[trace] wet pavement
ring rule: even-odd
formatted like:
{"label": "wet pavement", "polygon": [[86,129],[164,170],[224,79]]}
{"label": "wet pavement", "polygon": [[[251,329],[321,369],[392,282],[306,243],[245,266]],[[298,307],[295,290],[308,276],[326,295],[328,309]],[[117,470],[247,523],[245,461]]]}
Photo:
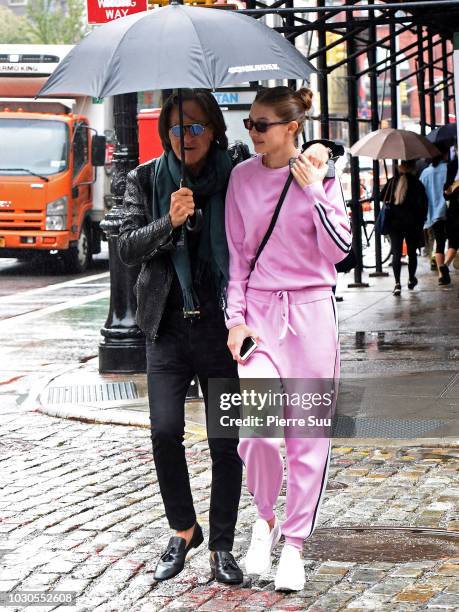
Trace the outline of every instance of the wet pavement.
{"label": "wet pavement", "polygon": [[[233,589],[211,582],[205,546],[191,552],[185,570],[174,580],[159,584],[153,580],[154,565],[169,536],[152,461],[143,375],[124,377],[123,381],[135,383],[137,398],[118,399],[93,397],[77,405],[53,401],[49,389],[82,384],[92,388],[122,381],[121,377],[100,377],[97,372],[97,347],[108,307],[108,275],[54,288],[22,287],[34,293],[0,299],[2,341],[0,388],[0,455],[1,475],[0,514],[0,550],[5,551],[0,572],[0,591],[71,591],[77,594],[76,606],[9,607],[0,609],[133,611],[176,610],[307,610],[314,612],[370,610],[397,611],[459,610],[459,480],[458,437],[452,428],[441,437],[425,439],[335,439],[330,474],[316,532],[306,544],[303,555],[308,577],[304,591],[296,594],[274,593],[272,574]],[[338,293],[345,298],[339,305],[343,376],[355,381],[364,378],[391,382],[392,396],[378,407],[393,419],[406,416],[394,407],[395,398],[406,398],[410,385],[416,388],[415,397],[425,399],[422,418],[433,419],[439,399],[455,413],[459,327],[458,306],[459,273],[454,273],[451,287],[438,289],[434,275],[423,261],[419,285],[413,293],[405,289],[400,299],[391,296],[391,279],[371,279],[369,289],[346,289],[351,276],[341,277]],[[210,464],[199,402],[188,408],[186,445],[192,486],[199,521],[207,534]],[[242,559],[255,515],[250,497],[244,485],[234,551],[236,558]],[[51,410],[71,418],[59,418],[40,412]],[[282,517],[286,491],[281,492],[279,513]],[[274,569],[281,551],[276,547]],[[124,417],[124,426],[114,424]]]}

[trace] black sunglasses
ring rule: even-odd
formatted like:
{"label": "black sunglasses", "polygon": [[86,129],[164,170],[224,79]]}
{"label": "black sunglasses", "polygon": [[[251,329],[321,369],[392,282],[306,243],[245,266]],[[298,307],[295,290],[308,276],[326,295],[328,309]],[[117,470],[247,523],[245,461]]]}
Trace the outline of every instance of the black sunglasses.
{"label": "black sunglasses", "polygon": [[290,123],[290,121],[267,122],[265,121],[254,121],[249,118],[243,120],[245,128],[249,131],[253,129],[260,133],[266,133],[270,126],[285,124]]}

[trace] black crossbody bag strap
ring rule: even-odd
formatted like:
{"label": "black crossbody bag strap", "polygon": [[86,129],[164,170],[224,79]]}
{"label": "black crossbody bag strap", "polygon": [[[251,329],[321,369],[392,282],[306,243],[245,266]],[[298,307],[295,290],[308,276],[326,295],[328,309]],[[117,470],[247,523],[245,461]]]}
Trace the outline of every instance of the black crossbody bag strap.
{"label": "black crossbody bag strap", "polygon": [[[259,257],[270,237],[274,228],[286,195],[293,179],[293,176],[290,172],[281,194],[275,210],[269,227],[258,249],[255,257],[251,265],[251,270],[252,272]],[[344,151],[340,145],[335,145],[334,141],[322,140],[318,140],[314,141],[309,141],[304,144],[302,148],[302,154],[312,143],[320,143],[335,149],[335,155],[339,156],[343,154]],[[334,178],[335,175],[333,163],[329,161],[329,172],[325,178]],[[330,169],[330,162],[332,166]]]}
{"label": "black crossbody bag strap", "polygon": [[290,172],[281,194],[275,210],[269,227],[258,249],[255,257],[251,265],[251,270],[253,270],[257,261],[259,257],[270,237],[274,228],[282,206],[289,188],[293,180],[293,176]]}

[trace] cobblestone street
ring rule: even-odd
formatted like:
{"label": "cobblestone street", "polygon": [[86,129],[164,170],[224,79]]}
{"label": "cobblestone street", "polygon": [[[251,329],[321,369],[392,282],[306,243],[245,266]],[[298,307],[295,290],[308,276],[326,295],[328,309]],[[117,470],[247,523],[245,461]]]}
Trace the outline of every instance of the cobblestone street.
{"label": "cobblestone street", "polygon": [[[9,551],[3,560],[5,567],[1,573],[0,590],[30,591],[47,589],[77,592],[77,610],[234,610],[374,610],[459,610],[459,559],[449,558],[445,547],[440,560],[405,561],[412,551],[400,552],[400,561],[336,561],[332,550],[323,550],[319,560],[305,558],[309,577],[304,592],[290,596],[274,592],[272,580],[247,583],[241,588],[228,588],[209,581],[208,553],[203,545],[190,556],[185,570],[177,579],[158,585],[152,578],[157,556],[170,538],[153,469],[148,430],[131,427],[86,424],[57,419],[18,408],[12,395],[4,393],[1,420],[1,453],[2,481],[0,537],[2,549]],[[366,525],[419,526],[459,530],[458,453],[447,448],[334,446],[328,487],[314,541],[327,533],[320,528]],[[210,463],[206,441],[190,434],[186,442],[195,501],[200,523],[207,527],[208,491],[210,480]],[[246,547],[254,512],[248,494],[244,488],[234,554],[240,558]],[[348,558],[360,557],[355,538],[361,538],[364,550],[366,535],[353,533]],[[26,610],[51,609],[27,606]]]}
{"label": "cobblestone street", "polygon": [[459,612],[459,0],[0,0],[0,612]]}

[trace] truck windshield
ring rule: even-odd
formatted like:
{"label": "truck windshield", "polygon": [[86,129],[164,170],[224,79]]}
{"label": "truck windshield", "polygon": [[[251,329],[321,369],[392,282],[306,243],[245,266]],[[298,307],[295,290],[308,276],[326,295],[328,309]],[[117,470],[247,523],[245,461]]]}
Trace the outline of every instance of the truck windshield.
{"label": "truck windshield", "polygon": [[68,129],[64,122],[56,121],[31,119],[1,118],[0,123],[0,174],[29,174],[50,175],[59,173],[66,169],[68,164]]}

